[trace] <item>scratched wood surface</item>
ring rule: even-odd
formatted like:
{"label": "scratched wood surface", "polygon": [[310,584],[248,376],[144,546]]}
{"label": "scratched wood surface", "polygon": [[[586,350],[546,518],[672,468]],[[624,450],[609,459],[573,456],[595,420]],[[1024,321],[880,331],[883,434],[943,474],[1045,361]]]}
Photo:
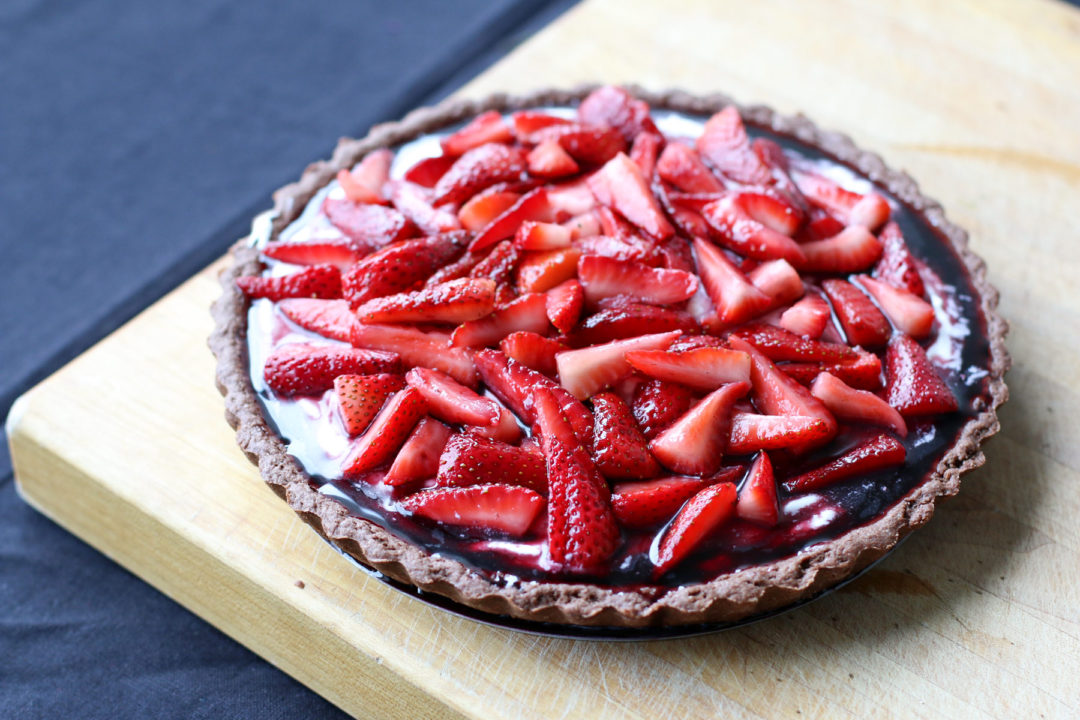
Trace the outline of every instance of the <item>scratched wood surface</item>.
{"label": "scratched wood surface", "polygon": [[206,339],[219,262],[23,397],[9,420],[18,484],[29,503],[354,715],[397,717],[1006,717],[1077,717],[1080,713],[1080,345],[1080,219],[1080,12],[1057,3],[917,0],[907,3],[762,1],[758,2],[588,0],[512,53],[462,91],[473,94],[599,79],[730,93],[743,102],[764,102],[784,112],[804,111],[824,126],[843,130],[914,176],[972,236],[1003,296],[1001,310],[1012,323],[1012,399],[1002,413],[1003,432],[987,446],[988,466],[967,477],[962,492],[884,563],[842,591],[779,618],[716,636],[656,643],[606,644],[540,638],[477,625],[418,603],[369,578],[333,552],[263,486],[224,422]]}

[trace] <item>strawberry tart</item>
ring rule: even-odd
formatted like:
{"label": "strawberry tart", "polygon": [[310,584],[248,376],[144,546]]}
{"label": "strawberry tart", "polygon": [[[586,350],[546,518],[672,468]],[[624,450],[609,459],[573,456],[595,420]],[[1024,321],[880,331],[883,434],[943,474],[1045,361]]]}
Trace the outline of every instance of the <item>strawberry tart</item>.
{"label": "strawberry tart", "polygon": [[664,628],[739,621],[808,599],[871,564],[931,517],[937,499],[957,493],[961,474],[984,463],[980,443],[999,429],[995,410],[1007,398],[1005,324],[995,312],[997,297],[964,234],[910,179],[838,134],[761,107],[738,107],[727,98],[604,87],[446,102],[340,143],[331,160],[310,165],[298,182],[279,190],[266,237],[236,245],[214,313],[218,325],[211,339],[228,420],[267,483],[313,528],[353,558],[397,581],[485,613],[532,621],[607,628]]}

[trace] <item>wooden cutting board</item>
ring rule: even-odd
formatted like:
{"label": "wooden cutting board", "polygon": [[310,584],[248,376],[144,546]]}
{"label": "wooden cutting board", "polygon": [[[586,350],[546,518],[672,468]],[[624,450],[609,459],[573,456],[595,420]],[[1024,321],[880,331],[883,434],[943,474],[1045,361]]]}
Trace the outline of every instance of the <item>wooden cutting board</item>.
{"label": "wooden cutting board", "polygon": [[344,709],[361,716],[446,717],[1076,717],[1080,714],[1080,313],[1080,11],[1052,2],[800,2],[796,0],[667,2],[588,0],[524,44],[462,91],[468,95],[598,79],[704,92],[722,89],[744,102],[764,102],[786,112],[804,111],[824,126],[843,130],[915,176],[971,234],[1003,296],[1001,311],[1012,323],[1012,399],[1002,414],[1003,432],[987,447],[988,465],[966,478],[963,491],[885,562],[840,592],[779,618],[719,635],[655,643],[611,644],[542,638],[479,625],[419,603],[371,579],[334,552],[267,489],[233,441],[213,379],[213,360],[206,346],[218,262],[23,397],[13,410],[9,426],[18,484],[27,502]]}

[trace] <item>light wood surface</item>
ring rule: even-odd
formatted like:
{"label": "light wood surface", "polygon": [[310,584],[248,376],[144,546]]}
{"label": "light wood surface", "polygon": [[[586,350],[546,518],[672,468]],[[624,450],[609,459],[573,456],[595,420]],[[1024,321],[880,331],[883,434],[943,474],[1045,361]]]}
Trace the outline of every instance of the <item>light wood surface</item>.
{"label": "light wood surface", "polygon": [[413,601],[361,573],[334,552],[267,489],[234,442],[213,383],[213,359],[205,346],[219,265],[209,268],[19,400],[9,423],[18,484],[29,503],[349,712],[366,717],[830,717],[1063,718],[1080,716],[1080,239],[1080,12],[1058,3],[918,0],[902,3],[780,1],[655,3],[644,0],[591,0],[575,8],[465,88],[466,95],[597,80],[730,93],[742,102],[763,102],[785,112],[803,111],[824,126],[842,130],[914,176],[972,236],[1003,296],[1001,311],[1012,323],[1012,399],[1002,413],[1003,432],[987,446],[988,465],[966,478],[962,492],[885,562],[848,588],[783,617],[719,635],[661,643],[607,644],[538,638],[474,624]]}

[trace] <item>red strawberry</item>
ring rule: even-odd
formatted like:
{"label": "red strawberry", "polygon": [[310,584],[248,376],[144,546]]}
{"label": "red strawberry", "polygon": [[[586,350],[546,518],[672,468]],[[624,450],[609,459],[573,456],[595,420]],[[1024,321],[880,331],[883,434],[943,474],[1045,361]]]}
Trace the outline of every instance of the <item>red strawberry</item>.
{"label": "red strawberry", "polygon": [[753,151],[742,120],[737,109],[732,105],[713,115],[707,122],[702,134],[696,141],[696,148],[706,162],[725,176],[742,184],[763,185],[771,184],[772,176],[768,168]]}
{"label": "red strawberry", "polygon": [[461,487],[481,484],[502,483],[529,488],[541,494],[548,494],[547,476],[543,457],[525,449],[494,440],[470,435],[454,434],[446,445],[438,464],[438,473],[435,484],[440,487],[453,486]]}
{"label": "red strawberry", "polygon": [[620,534],[610,503],[610,490],[561,410],[559,400],[549,391],[542,389],[536,392],[535,409],[547,468],[549,497],[548,508],[548,544],[551,560],[574,572],[588,572],[602,567],[615,552],[620,541]]}
{"label": "red strawberry", "polygon": [[649,380],[637,386],[634,393],[632,411],[645,436],[651,439],[688,411],[694,399],[694,394],[690,389],[682,385],[658,380]]}
{"label": "red strawberry", "polygon": [[408,371],[405,376],[405,382],[419,392],[426,402],[429,412],[434,416],[451,423],[484,426],[495,425],[499,418],[499,409],[495,401],[482,397],[468,387],[462,385],[451,377],[436,370],[418,367]]}
{"label": "red strawberry", "polygon": [[402,446],[416,425],[426,412],[426,406],[420,394],[414,388],[405,388],[391,397],[361,437],[355,441],[343,466],[343,473],[346,478],[358,477],[390,461]]}
{"label": "red strawberry", "polygon": [[516,287],[519,293],[537,293],[544,292],[576,276],[580,250],[572,248],[530,252],[525,255],[518,270]]}
{"label": "red strawberry", "polygon": [[873,193],[863,195],[847,190],[830,179],[815,173],[803,171],[795,171],[792,176],[802,194],[812,203],[834,215],[849,226],[862,226],[872,231],[884,224],[889,218],[891,210],[887,201],[880,195]]}
{"label": "red strawberry", "polygon": [[538,292],[523,295],[481,319],[464,323],[454,330],[450,344],[457,347],[476,347],[493,346],[509,334],[521,331],[527,331],[535,333],[546,333],[550,327],[546,311],[546,297]]}
{"label": "red strawberry", "polygon": [[425,490],[412,495],[401,502],[401,507],[417,516],[446,525],[456,526],[491,531],[513,537],[520,537],[526,534],[543,507],[543,498],[529,489],[515,486],[494,484],[490,485],[477,485],[461,488],[440,488]]}
{"label": "red strawberry", "polygon": [[447,335],[424,332],[412,327],[389,325],[373,325],[358,323],[353,327],[352,344],[358,347],[394,352],[400,357],[401,363],[408,367],[430,367],[446,373],[465,385],[475,386],[477,381],[476,369],[469,354],[462,349],[449,347]]}
{"label": "red strawberry", "polygon": [[383,186],[389,179],[389,174],[394,156],[393,150],[382,148],[371,152],[350,171],[344,169],[339,172],[337,178],[349,200],[359,203],[368,203],[385,204],[387,199],[383,192]]}
{"label": "red strawberry", "polygon": [[817,417],[786,415],[759,415],[751,413],[737,412],[733,416],[727,450],[728,454],[737,455],[749,454],[761,450],[769,450],[818,446],[829,440],[836,433],[825,421]]}
{"label": "red strawberry", "polygon": [[519,228],[514,239],[514,245],[521,250],[547,250],[565,248],[571,246],[572,231],[568,228],[552,223],[540,223],[532,221],[525,221]]}
{"label": "red strawberry", "polygon": [[383,481],[388,485],[396,486],[433,478],[439,469],[439,459],[451,434],[450,428],[433,418],[428,417],[420,420],[401,448],[386,474]]}
{"label": "red strawberry", "polygon": [[873,298],[898,330],[916,339],[923,339],[930,335],[934,320],[934,311],[932,306],[920,297],[905,290],[898,289],[865,275],[861,275],[857,278],[859,283]]}
{"label": "red strawberry", "polygon": [[387,184],[393,204],[403,215],[425,234],[434,234],[459,230],[463,227],[455,212],[445,206],[436,208],[431,204],[431,191],[419,185],[400,180],[391,182]]}
{"label": "red strawberry", "polygon": [[492,426],[465,426],[461,429],[464,433],[512,444],[516,444],[522,440],[522,432],[515,415],[500,403],[496,402],[499,410],[499,418],[496,424]]}
{"label": "red strawberry", "polygon": [[513,333],[507,336],[499,343],[499,347],[505,355],[530,368],[551,377],[557,375],[556,354],[568,349],[565,345],[557,340],[546,338],[534,332],[523,331]]}
{"label": "red strawberry", "polygon": [[334,265],[341,269],[345,269],[362,258],[369,249],[363,244],[348,238],[331,238],[294,242],[272,242],[261,250],[265,256],[287,263],[299,265]]}
{"label": "red strawberry", "polygon": [[351,436],[357,436],[365,430],[385,403],[386,398],[404,388],[405,384],[400,375],[382,373],[370,375],[340,375],[334,379],[333,384],[338,402],[338,409],[346,432]]}
{"label": "red strawberry", "polygon": [[746,353],[722,348],[703,347],[680,352],[662,351],[633,351],[626,354],[626,360],[635,369],[644,374],[658,379],[682,384],[699,390],[712,391],[726,383],[743,381],[750,382],[750,358]]}
{"label": "red strawberry", "polygon": [[283,396],[320,394],[331,388],[337,376],[347,374],[397,373],[401,371],[401,361],[395,353],[361,350],[335,345],[287,344],[278,348],[268,357],[264,366],[264,378],[268,386],[278,395]]}
{"label": "red strawberry", "polygon": [[434,201],[436,205],[461,202],[481,191],[498,183],[521,179],[526,170],[526,159],[524,150],[497,143],[488,143],[469,150],[462,155],[439,180],[434,189]]}
{"label": "red strawberry", "polygon": [[325,337],[350,342],[352,327],[358,321],[345,300],[326,300],[306,298],[288,298],[277,303],[277,309],[296,324]]}
{"label": "red strawberry", "polygon": [[784,488],[788,493],[806,492],[820,489],[852,477],[863,476],[876,471],[903,464],[906,458],[906,450],[900,442],[888,434],[881,434],[861,444],[822,466],[783,482]]}
{"label": "red strawberry", "polygon": [[651,480],[621,483],[613,489],[611,503],[616,518],[623,527],[634,529],[646,529],[653,528],[671,519],[678,510],[687,500],[709,484],[708,480],[701,478],[681,476],[670,476]]}
{"label": "red strawberry", "polygon": [[511,241],[503,241],[494,246],[483,260],[478,263],[469,273],[470,277],[479,278],[489,278],[500,284],[509,282],[523,255],[513,245]]}
{"label": "red strawberry", "polygon": [[867,390],[874,390],[881,387],[881,362],[877,355],[856,347],[857,359],[834,363],[813,362],[809,363],[784,363],[778,367],[787,375],[804,385],[810,385],[820,372],[828,372],[852,387]]}
{"label": "red strawberry", "polygon": [[698,284],[697,277],[684,271],[652,268],[640,263],[598,256],[588,255],[579,259],[577,275],[585,292],[586,300],[593,304],[603,298],[618,295],[624,295],[648,303],[664,305],[677,303],[688,299],[696,292]]}
{"label": "red strawberry", "polygon": [[579,281],[575,279],[570,279],[548,290],[546,294],[546,312],[551,324],[564,334],[569,333],[578,322],[584,303],[584,290]]}
{"label": "red strawberry", "polygon": [[663,255],[657,247],[632,234],[622,239],[606,235],[595,235],[580,239],[573,244],[584,255],[593,255],[623,261],[636,261],[647,266],[654,267],[663,264]]}
{"label": "red strawberry", "polygon": [[530,175],[546,178],[556,178],[576,174],[579,170],[579,166],[555,138],[540,143],[530,151],[527,157],[527,165]]}
{"label": "red strawberry", "polygon": [[807,213],[810,209],[807,201],[790,176],[790,164],[787,157],[779,144],[772,140],[765,138],[755,138],[751,144],[753,150],[768,168],[772,174],[776,189],[791,201],[802,213]]}
{"label": "red strawberry", "polygon": [[736,329],[734,334],[752,344],[764,355],[772,360],[841,362],[857,359],[857,353],[848,346],[834,343],[828,343],[804,338],[778,327],[756,323],[752,323]]}
{"label": "red strawberry", "polygon": [[332,224],[347,236],[355,241],[375,246],[379,246],[409,237],[414,233],[415,229],[402,213],[395,209],[373,204],[359,204],[345,198],[335,198],[327,197],[323,203],[322,210]]}
{"label": "red strawberry", "polygon": [[656,198],[650,190],[637,165],[624,154],[620,152],[595,173],[588,178],[587,182],[598,202],[617,211],[656,240],[662,240],[674,234],[674,230],[665,217]]}
{"label": "red strawberry", "polygon": [[333,299],[342,297],[342,285],[340,269],[333,265],[315,265],[285,276],[265,276],[237,277],[236,285],[250,298],[265,298],[275,301],[287,298],[312,298]]}
{"label": "red strawberry", "polygon": [[584,98],[578,108],[577,115],[581,122],[590,125],[599,125],[614,128],[620,133],[627,143],[631,143],[641,131],[655,132],[656,128],[651,118],[648,104],[635,98],[622,88],[608,85],[598,88]]}
{"label": "red strawberry", "polygon": [[690,244],[685,238],[674,236],[660,244],[659,249],[663,259],[663,266],[672,269],[695,273],[695,268],[692,250]]}
{"label": "red strawberry", "polygon": [[608,307],[583,320],[570,338],[570,344],[576,346],[590,345],[618,339],[635,337],[644,334],[677,330],[685,332],[698,332],[700,327],[687,312],[632,302],[625,302],[612,307]]}
{"label": "red strawberry", "polygon": [[598,470],[607,478],[643,479],[656,476],[661,469],[649,451],[646,440],[626,403],[612,392],[596,394],[592,399],[593,413],[595,422],[594,435],[596,448],[593,456]]}
{"label": "red strawberry", "polygon": [[639,133],[634,139],[629,154],[630,159],[637,165],[643,177],[650,180],[653,176],[659,153],[664,141],[660,134],[651,132]]}
{"label": "red strawberry", "polygon": [[591,210],[584,213],[577,215],[562,223],[562,226],[568,228],[571,232],[571,239],[574,240],[600,235],[602,231],[599,220],[594,211]]}
{"label": "red strawberry", "polygon": [[829,373],[823,372],[817,376],[811,388],[811,393],[823,402],[834,415],[842,420],[859,424],[863,423],[891,429],[901,437],[905,437],[907,433],[906,423],[900,413],[879,397],[867,391],[854,389]]}
{"label": "red strawberry", "polygon": [[953,412],[959,407],[956,397],[940,377],[921,346],[909,337],[898,333],[890,342],[885,356],[886,380],[885,396],[889,405],[897,409],[904,418]]}
{"label": "red strawberry", "polygon": [[542,187],[533,190],[523,196],[515,203],[492,220],[479,231],[469,247],[470,251],[477,251],[513,236],[522,223],[530,220],[535,221],[550,222],[554,220],[554,211],[548,199],[548,190]]}
{"label": "red strawberry", "polygon": [[462,278],[433,287],[369,300],[356,310],[361,323],[459,323],[478,319],[491,313],[495,304],[495,281],[488,279]]}
{"label": "red strawberry", "polygon": [[798,273],[786,260],[781,259],[762,263],[748,273],[747,277],[752,284],[771,298],[771,307],[777,307],[790,303],[802,297],[805,292],[805,288],[801,278]]}
{"label": "red strawberry", "polygon": [[405,171],[402,179],[427,188],[434,188],[438,181],[455,162],[456,157],[447,155],[441,155],[433,157],[424,158]]}
{"label": "red strawberry", "polygon": [[671,220],[682,234],[688,237],[707,237],[710,233],[709,226],[699,212],[673,202],[670,194],[662,182],[653,185],[653,190],[661,205],[669,215]]}
{"label": "red strawberry", "polygon": [[460,279],[469,275],[480,262],[486,259],[483,254],[478,253],[466,252],[457,260],[443,266],[425,280],[423,285],[430,288],[452,280]]}
{"label": "red strawberry", "polygon": [[546,198],[552,213],[565,216],[578,216],[592,211],[597,208],[596,200],[587,183],[587,178],[581,178],[575,180],[547,186]]}
{"label": "red strawberry", "polygon": [[479,232],[495,219],[515,204],[522,197],[519,193],[510,191],[490,189],[474,196],[464,203],[458,213],[458,220],[464,228],[473,232]]}
{"label": "red strawberry", "polygon": [[678,336],[678,332],[650,334],[560,353],[556,358],[561,383],[571,394],[580,399],[587,398],[629,374],[633,370],[625,358],[627,352],[634,350],[664,349]]}
{"label": "red strawberry", "polygon": [[779,326],[795,334],[814,339],[819,339],[830,319],[830,309],[826,301],[819,295],[815,293],[809,293],[782,314],[779,320]]}
{"label": "red strawberry", "polygon": [[803,243],[800,248],[805,259],[795,266],[805,272],[832,273],[851,273],[864,271],[872,266],[882,255],[882,243],[864,228],[860,226],[850,226],[831,238]]}
{"label": "red strawberry", "polygon": [[695,238],[693,242],[701,281],[716,310],[718,321],[724,325],[735,325],[746,321],[766,311],[772,305],[772,300],[768,295],[751,284],[746,278],[719,249],[700,238]]}
{"label": "red strawberry", "polygon": [[720,470],[724,452],[730,432],[730,419],[735,402],[749,391],[750,385],[745,382],[737,382],[723,386],[709,394],[689,411],[649,443],[649,448],[663,465],[677,472],[694,475],[708,475]]}
{"label": "red strawberry", "polygon": [[776,525],[779,519],[779,509],[777,497],[777,489],[772,464],[767,453],[762,452],[755,459],[739,491],[736,506],[736,515],[741,518],[770,527]]}
{"label": "red strawberry", "polygon": [[555,125],[564,125],[569,124],[573,121],[564,118],[533,110],[524,110],[513,113],[511,118],[515,134],[519,140],[524,141],[541,129]]}
{"label": "red strawberry", "polygon": [[532,134],[526,141],[540,145],[549,141],[555,141],[578,163],[590,166],[601,165],[626,149],[626,143],[616,130],[612,128],[582,125],[577,123],[567,123],[544,128]]}
{"label": "red strawberry", "polygon": [[796,264],[802,263],[804,259],[803,252],[795,241],[765,224],[750,214],[748,198],[763,197],[746,192],[726,195],[719,200],[707,204],[701,211],[703,217],[716,232],[715,236],[720,243],[743,256],[761,260],[784,259]]}
{"label": "red strawberry", "polygon": [[660,156],[656,166],[657,172],[662,179],[681,191],[688,193],[720,193],[724,191],[724,186],[703,163],[693,149],[679,142],[673,142],[667,144]]}
{"label": "red strawberry", "polygon": [[444,153],[453,156],[460,156],[472,149],[488,143],[510,143],[514,138],[511,129],[504,121],[500,113],[491,109],[480,114],[463,127],[448,136],[441,139],[440,144]]}
{"label": "red strawberry", "polygon": [[822,287],[829,300],[841,324],[849,344],[872,348],[881,347],[887,343],[891,332],[888,320],[865,294],[849,282],[838,279],[828,279],[822,282]]}
{"label": "red strawberry", "polygon": [[354,309],[370,299],[410,290],[418,286],[437,270],[460,255],[461,249],[457,234],[446,234],[392,244],[370,255],[355,265],[342,276],[343,294]]}
{"label": "red strawberry", "polygon": [[665,531],[660,541],[654,563],[656,567],[655,575],[659,577],[677,565],[698,547],[702,541],[730,519],[734,514],[736,503],[736,490],[733,483],[721,482],[698,491],[679,511],[673,522]]}
{"label": "red strawberry", "polygon": [[898,225],[894,222],[889,222],[882,229],[879,237],[883,247],[883,255],[874,269],[874,277],[895,288],[909,292],[920,298],[926,293],[924,284]]}

